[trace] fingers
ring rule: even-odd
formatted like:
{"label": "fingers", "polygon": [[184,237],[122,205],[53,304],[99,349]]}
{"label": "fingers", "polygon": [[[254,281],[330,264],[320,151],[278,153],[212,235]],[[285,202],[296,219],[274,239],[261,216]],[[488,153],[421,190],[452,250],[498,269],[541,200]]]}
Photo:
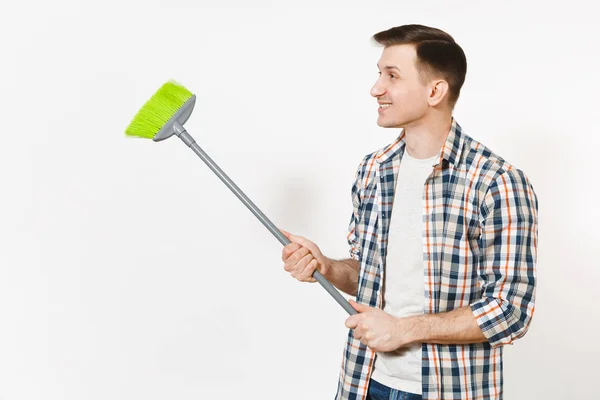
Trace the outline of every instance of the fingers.
{"label": "fingers", "polygon": [[285,260],[284,269],[292,275],[296,279],[303,282],[317,282],[312,276],[318,265],[318,261],[313,256],[307,248],[302,247],[295,251]]}
{"label": "fingers", "polygon": [[291,243],[286,245],[285,245],[282,251],[282,261],[286,262],[292,255],[292,254],[298,250],[303,247],[300,244],[296,243]]}
{"label": "fingers", "polygon": [[283,247],[281,258],[284,263],[284,269],[288,272],[295,278],[303,282],[317,282],[312,276],[315,270],[317,270],[319,265],[319,257],[323,257],[318,247],[312,242],[300,236],[294,235],[282,229],[279,230],[292,242]]}
{"label": "fingers", "polygon": [[368,332],[368,328],[367,326],[363,324],[359,324],[354,330],[354,336],[356,339],[363,340],[367,340],[370,336]]}
{"label": "fingers", "polygon": [[297,269],[296,265],[306,256],[310,254],[309,250],[305,247],[301,247],[296,250],[288,257],[284,260],[285,264],[284,268],[289,272]]}
{"label": "fingers", "polygon": [[352,329],[356,328],[358,324],[359,320],[359,319],[353,316],[346,318],[345,324],[347,328]]}
{"label": "fingers", "polygon": [[301,273],[304,268],[310,261],[310,259],[306,260],[304,264],[300,264],[304,258],[308,256],[312,256],[307,248],[295,243],[292,243],[285,246],[282,255],[282,259],[284,262],[284,269],[297,275],[297,274]]}
{"label": "fingers", "polygon": [[[300,281],[306,281],[312,276],[312,272],[316,267],[316,261],[312,255],[313,254],[307,253],[303,258],[298,261],[290,272],[293,277]],[[300,249],[298,253],[301,251]]]}
{"label": "fingers", "polygon": [[312,257],[309,252],[307,248],[301,248],[294,253],[288,260],[285,264],[284,268],[289,272],[295,277],[299,275],[310,261]]}
{"label": "fingers", "polygon": [[[311,254],[307,264],[297,277],[298,280],[303,281],[307,281],[312,278],[314,280],[312,276],[314,272],[317,268],[318,263],[316,259]],[[308,256],[301,260],[303,263],[307,258]]]}
{"label": "fingers", "polygon": [[300,238],[298,241],[299,245],[300,244],[304,247],[308,248],[315,258],[318,258],[323,256],[318,246],[313,242],[304,238]]}
{"label": "fingers", "polygon": [[349,299],[348,301],[355,310],[360,313],[368,311],[373,308],[366,305],[361,304],[352,299]]}
{"label": "fingers", "polygon": [[353,337],[364,345],[369,347],[372,351],[389,351],[382,347],[382,341],[384,343],[390,340],[391,336],[388,332],[386,335],[377,334],[376,323],[373,326],[373,321],[369,322],[360,314],[356,314],[347,318],[345,323],[346,327],[352,330]]}
{"label": "fingers", "polygon": [[369,343],[374,337],[373,333],[369,331],[369,329],[367,325],[363,323],[358,323],[360,324],[356,324],[353,333],[354,338],[361,341],[364,345],[368,345]]}
{"label": "fingers", "polygon": [[282,229],[279,230],[293,243],[296,243],[304,247],[307,247],[313,255],[317,258],[321,257],[322,253],[317,245],[311,241],[301,236],[294,235]]}

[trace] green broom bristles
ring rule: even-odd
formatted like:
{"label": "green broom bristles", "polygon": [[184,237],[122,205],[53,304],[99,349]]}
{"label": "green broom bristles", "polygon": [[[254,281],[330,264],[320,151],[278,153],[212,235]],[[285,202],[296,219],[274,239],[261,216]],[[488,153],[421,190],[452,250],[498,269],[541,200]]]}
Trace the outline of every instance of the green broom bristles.
{"label": "green broom bristles", "polygon": [[193,94],[183,86],[174,81],[169,81],[162,86],[145,104],[137,113],[125,131],[126,135],[131,136],[152,139],[178,110],[191,98]]}

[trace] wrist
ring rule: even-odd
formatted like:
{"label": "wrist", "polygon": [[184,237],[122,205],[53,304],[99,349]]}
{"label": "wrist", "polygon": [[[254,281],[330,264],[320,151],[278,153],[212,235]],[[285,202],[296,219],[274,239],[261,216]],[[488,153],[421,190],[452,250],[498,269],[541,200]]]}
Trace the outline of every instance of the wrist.
{"label": "wrist", "polygon": [[322,256],[322,258],[320,261],[321,266],[319,269],[321,273],[327,280],[331,281],[332,279],[332,272],[334,269],[333,263],[334,261],[326,256]]}
{"label": "wrist", "polygon": [[428,339],[428,332],[430,331],[429,326],[428,315],[417,315],[404,318],[407,321],[403,322],[406,324],[405,330],[406,334],[406,339],[410,344],[415,343],[425,343]]}

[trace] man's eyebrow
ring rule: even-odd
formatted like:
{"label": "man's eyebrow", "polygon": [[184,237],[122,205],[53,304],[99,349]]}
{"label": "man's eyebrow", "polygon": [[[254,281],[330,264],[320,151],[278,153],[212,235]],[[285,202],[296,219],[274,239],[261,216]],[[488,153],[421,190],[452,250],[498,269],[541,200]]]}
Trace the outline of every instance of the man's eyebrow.
{"label": "man's eyebrow", "polygon": [[[385,66],[384,69],[395,69],[399,72],[400,72],[399,68],[395,66]],[[377,63],[377,67],[379,68],[379,66]]]}

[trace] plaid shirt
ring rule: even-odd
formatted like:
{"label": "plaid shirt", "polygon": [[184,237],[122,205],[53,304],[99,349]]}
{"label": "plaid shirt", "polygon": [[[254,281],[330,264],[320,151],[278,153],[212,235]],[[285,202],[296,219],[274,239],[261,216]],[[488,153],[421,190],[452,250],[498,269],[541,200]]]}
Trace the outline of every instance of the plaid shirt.
{"label": "plaid shirt", "polygon": [[[503,345],[509,344],[526,333],[534,312],[537,247],[537,195],[525,174],[464,133],[454,118],[452,126],[437,163],[424,184],[423,197],[423,254],[425,313],[442,313],[468,305],[488,342],[460,345],[422,344],[422,399],[502,399],[503,376],[502,365]],[[403,132],[391,145],[364,157],[358,168],[352,189],[353,211],[350,222],[348,239],[351,257],[360,261],[357,302],[383,309],[383,287],[388,233],[391,217],[396,179],[405,147]],[[366,400],[368,385],[376,354],[354,337],[351,329],[344,352],[336,399]]]}

